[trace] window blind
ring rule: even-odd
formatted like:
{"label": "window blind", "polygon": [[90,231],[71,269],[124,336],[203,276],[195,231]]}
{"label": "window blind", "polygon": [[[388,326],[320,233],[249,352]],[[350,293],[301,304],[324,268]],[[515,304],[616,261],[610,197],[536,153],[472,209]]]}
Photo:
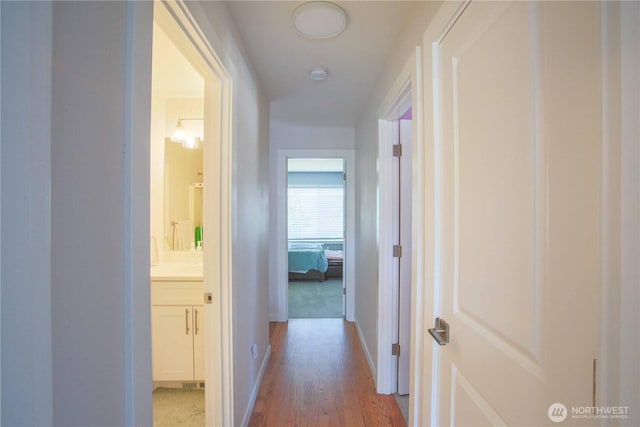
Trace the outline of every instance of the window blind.
{"label": "window blind", "polygon": [[288,186],[288,239],[343,239],[344,229],[344,195],[342,186]]}

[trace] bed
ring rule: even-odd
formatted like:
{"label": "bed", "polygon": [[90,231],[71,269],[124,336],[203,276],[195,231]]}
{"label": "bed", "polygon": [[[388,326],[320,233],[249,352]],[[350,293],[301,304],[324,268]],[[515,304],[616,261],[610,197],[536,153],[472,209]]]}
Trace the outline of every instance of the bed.
{"label": "bed", "polygon": [[294,243],[290,242],[288,246],[288,254],[289,280],[307,280],[324,281],[326,272],[329,266],[329,263],[325,252],[325,248],[323,244],[309,243]]}
{"label": "bed", "polygon": [[288,250],[289,274],[289,281],[305,280],[322,281],[332,278],[343,278],[343,262],[344,254],[343,250],[329,249],[323,244],[311,243],[294,243],[290,242]]}
{"label": "bed", "polygon": [[328,279],[333,278],[343,278],[343,262],[344,254],[343,250],[339,250],[325,249],[325,254],[327,258],[328,263],[328,267],[325,273],[325,277]]}

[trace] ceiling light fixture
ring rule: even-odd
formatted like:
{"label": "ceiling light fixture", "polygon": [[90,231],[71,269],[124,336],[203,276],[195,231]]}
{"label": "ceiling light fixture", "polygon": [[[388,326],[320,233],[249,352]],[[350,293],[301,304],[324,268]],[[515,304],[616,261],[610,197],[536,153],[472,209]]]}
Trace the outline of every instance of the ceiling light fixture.
{"label": "ceiling light fixture", "polygon": [[299,34],[305,37],[313,39],[326,39],[337,36],[347,27],[347,16],[345,11],[337,4],[326,1],[312,1],[303,4],[296,8],[293,13],[292,20],[293,26]]}

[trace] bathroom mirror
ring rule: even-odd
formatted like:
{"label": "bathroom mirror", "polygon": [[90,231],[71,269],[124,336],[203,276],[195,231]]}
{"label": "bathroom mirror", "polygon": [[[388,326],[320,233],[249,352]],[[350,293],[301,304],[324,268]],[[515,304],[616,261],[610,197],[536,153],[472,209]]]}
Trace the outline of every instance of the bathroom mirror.
{"label": "bathroom mirror", "polygon": [[197,148],[193,149],[185,148],[179,143],[174,142],[169,138],[165,138],[164,185],[164,233],[165,239],[163,246],[165,250],[189,250],[195,247],[195,227],[202,227],[202,211],[203,153],[202,144]]}

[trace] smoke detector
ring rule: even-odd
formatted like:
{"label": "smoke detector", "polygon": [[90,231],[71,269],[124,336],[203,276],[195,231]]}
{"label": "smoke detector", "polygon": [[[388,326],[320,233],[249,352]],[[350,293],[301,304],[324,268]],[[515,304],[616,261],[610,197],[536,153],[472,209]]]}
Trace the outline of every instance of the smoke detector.
{"label": "smoke detector", "polygon": [[310,69],[309,74],[310,79],[315,81],[319,81],[326,80],[328,77],[328,72],[329,72],[328,68],[321,66],[315,66]]}

